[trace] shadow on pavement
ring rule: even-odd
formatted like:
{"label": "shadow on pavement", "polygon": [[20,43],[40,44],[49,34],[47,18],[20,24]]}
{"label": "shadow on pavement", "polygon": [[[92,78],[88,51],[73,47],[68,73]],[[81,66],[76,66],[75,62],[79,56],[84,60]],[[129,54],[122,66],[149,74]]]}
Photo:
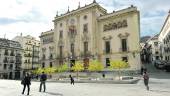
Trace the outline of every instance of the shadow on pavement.
{"label": "shadow on pavement", "polygon": [[45,92],[45,93],[56,96],[63,96],[63,94],[51,92]]}
{"label": "shadow on pavement", "polygon": [[157,93],[163,92],[170,93],[170,91],[166,91],[160,90],[149,90],[153,92],[159,92]]}

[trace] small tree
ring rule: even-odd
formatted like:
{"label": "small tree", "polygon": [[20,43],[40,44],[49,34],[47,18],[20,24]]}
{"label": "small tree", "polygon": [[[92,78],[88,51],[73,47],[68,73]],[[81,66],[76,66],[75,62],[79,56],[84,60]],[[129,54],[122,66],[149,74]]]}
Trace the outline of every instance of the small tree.
{"label": "small tree", "polygon": [[122,61],[111,61],[110,64],[110,69],[115,70],[113,69],[118,69],[118,73],[119,79],[120,81],[121,69],[123,69],[130,67],[128,66],[130,65],[126,62]]}
{"label": "small tree", "polygon": [[90,62],[89,65],[88,70],[91,71],[100,71],[104,69],[104,67],[102,63],[96,60],[94,60]]}
{"label": "small tree", "polygon": [[83,64],[79,61],[75,62],[75,63],[74,67],[73,65],[71,69],[75,72],[77,72],[77,77],[78,79],[78,74],[79,72],[84,70],[84,68]]}
{"label": "small tree", "polygon": [[67,65],[67,63],[66,63],[62,65],[57,68],[57,71],[60,72],[64,72],[68,70],[69,69]]}

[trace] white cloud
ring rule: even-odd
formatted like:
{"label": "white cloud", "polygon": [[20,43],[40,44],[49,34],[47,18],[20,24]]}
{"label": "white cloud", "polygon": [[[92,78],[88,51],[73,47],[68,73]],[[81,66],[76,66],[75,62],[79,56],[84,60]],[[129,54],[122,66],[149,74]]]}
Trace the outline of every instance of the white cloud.
{"label": "white cloud", "polygon": [[[5,18],[14,19],[14,21],[18,21],[20,22],[6,24],[0,23],[0,37],[2,37],[6,33],[8,38],[11,39],[18,34],[22,32],[24,36],[25,35],[29,34],[33,36],[38,37],[39,36],[41,32],[49,30],[53,28],[53,24],[52,20],[53,20],[55,16],[57,11],[61,14],[66,13],[69,5],[70,10],[77,9],[79,3],[79,1],[81,6],[84,6],[85,4],[89,4],[93,2],[93,0],[0,0],[1,1],[0,6],[0,18]],[[141,31],[142,35],[152,34],[159,33],[160,30],[167,14],[169,9],[170,4],[170,0],[164,0],[164,2],[161,0],[146,0],[148,1],[140,0],[95,0],[102,6],[108,10],[108,12],[112,12],[114,10],[119,10],[123,8],[125,8],[133,4],[133,5],[137,6],[140,11],[141,15]],[[152,33],[146,33],[149,32],[152,31]],[[26,22],[23,21],[28,21]]]}

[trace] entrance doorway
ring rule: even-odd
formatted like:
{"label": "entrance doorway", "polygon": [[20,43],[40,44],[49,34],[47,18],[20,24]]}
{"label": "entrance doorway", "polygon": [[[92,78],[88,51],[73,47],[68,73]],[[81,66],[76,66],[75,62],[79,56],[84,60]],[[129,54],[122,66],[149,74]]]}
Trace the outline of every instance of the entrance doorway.
{"label": "entrance doorway", "polygon": [[86,58],[82,61],[84,61],[84,69],[87,69],[89,65],[89,60],[90,59]]}

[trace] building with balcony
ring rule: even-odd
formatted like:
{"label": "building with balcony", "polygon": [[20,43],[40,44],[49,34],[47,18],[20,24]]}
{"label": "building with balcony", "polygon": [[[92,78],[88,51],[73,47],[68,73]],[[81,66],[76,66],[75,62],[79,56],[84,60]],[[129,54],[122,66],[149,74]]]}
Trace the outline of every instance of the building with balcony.
{"label": "building with balcony", "polygon": [[21,68],[22,62],[22,56],[23,50],[20,43],[15,41],[10,40],[2,38],[0,38],[0,78],[9,79],[20,79],[21,77],[22,72]]}
{"label": "building with balcony", "polygon": [[170,58],[170,10],[168,14],[168,15],[165,21],[159,34],[159,35],[158,39],[160,43],[159,42],[161,58],[163,60],[168,60],[169,62]]}
{"label": "building with balcony", "polygon": [[151,53],[152,51],[151,58],[152,56],[151,61],[157,60],[161,60],[161,57],[160,54],[161,56],[160,51],[159,47],[160,49],[158,38],[159,34],[158,34],[154,36],[148,40],[148,44],[151,45]]}
{"label": "building with balcony", "polygon": [[[86,69],[88,65],[90,60],[96,59],[102,62],[105,67],[105,71],[110,65],[110,61],[113,60],[122,60],[127,62],[131,65],[129,69],[134,70],[139,70],[141,66],[140,61],[140,46],[139,42],[140,32],[140,21],[139,12],[135,6],[131,5],[130,7],[120,10],[111,12],[112,13],[107,13],[107,10],[105,9],[101,6],[94,0],[92,4],[86,5],[83,7],[77,6],[79,7],[75,10],[70,11],[68,8],[68,10],[65,14],[61,14],[59,17],[58,13],[53,21],[54,23],[54,29],[52,30],[55,38],[53,38],[54,42],[49,44],[53,44],[53,47],[55,51],[55,58],[56,62],[55,63],[56,65],[60,65],[64,63],[65,62],[69,62],[70,67],[74,65],[75,61],[79,60],[84,62],[84,66]],[[43,37],[42,35],[47,33],[41,33],[43,34],[39,37],[41,38]],[[41,62],[42,66],[45,64]],[[49,56],[43,56],[47,58]],[[43,48],[40,50],[44,50]],[[51,53],[47,53],[45,54],[49,54]]]}
{"label": "building with balcony", "polygon": [[46,67],[53,67],[57,65],[56,62],[56,56],[55,52],[56,53],[55,49],[54,36],[54,30],[50,29],[52,30],[50,30],[46,32],[42,32],[40,38],[40,46],[41,44],[40,49],[41,49],[40,52],[40,58],[41,56],[40,60],[41,62],[39,63],[41,63],[43,68]]}
{"label": "building with balcony", "polygon": [[24,50],[22,62],[23,62],[22,67],[24,73],[22,74],[25,74],[25,72],[30,70],[35,69],[39,67],[39,56],[40,50],[39,52],[40,45],[40,41],[37,40],[33,37],[29,35],[25,36],[22,36],[22,33],[20,36],[16,36],[13,40],[18,42],[22,45],[21,46]]}

